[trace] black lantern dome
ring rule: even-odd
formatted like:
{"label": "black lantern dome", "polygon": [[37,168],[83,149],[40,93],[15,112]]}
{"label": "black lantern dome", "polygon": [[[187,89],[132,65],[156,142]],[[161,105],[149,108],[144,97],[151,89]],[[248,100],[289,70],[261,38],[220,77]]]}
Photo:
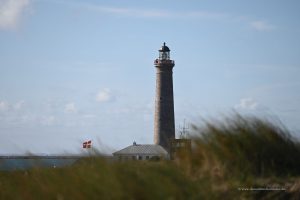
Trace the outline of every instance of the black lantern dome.
{"label": "black lantern dome", "polygon": [[164,41],[163,46],[158,50],[161,52],[170,52],[170,49],[167,47],[165,42]]}

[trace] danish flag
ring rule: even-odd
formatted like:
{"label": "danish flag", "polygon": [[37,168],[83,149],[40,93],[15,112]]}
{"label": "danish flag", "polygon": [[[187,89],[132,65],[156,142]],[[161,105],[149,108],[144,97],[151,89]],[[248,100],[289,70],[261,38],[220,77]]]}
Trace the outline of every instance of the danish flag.
{"label": "danish flag", "polygon": [[91,147],[92,143],[91,145],[92,141],[90,139],[89,141],[83,142],[83,148],[91,148]]}

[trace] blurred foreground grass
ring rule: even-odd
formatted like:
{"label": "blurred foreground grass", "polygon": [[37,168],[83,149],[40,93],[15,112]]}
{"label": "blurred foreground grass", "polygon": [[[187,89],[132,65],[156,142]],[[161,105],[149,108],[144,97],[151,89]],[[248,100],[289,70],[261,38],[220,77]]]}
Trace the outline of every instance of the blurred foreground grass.
{"label": "blurred foreground grass", "polygon": [[[300,143],[290,135],[288,130],[281,125],[276,124],[253,117],[244,117],[236,115],[225,119],[221,122],[213,121],[207,122],[202,126],[194,126],[193,143],[192,153],[188,154],[183,151],[174,161],[142,161],[112,162],[100,157],[91,157],[80,160],[72,166],[61,168],[38,168],[27,170],[0,172],[0,199],[128,199],[300,199]],[[258,190],[263,189],[273,189],[271,190]]]}

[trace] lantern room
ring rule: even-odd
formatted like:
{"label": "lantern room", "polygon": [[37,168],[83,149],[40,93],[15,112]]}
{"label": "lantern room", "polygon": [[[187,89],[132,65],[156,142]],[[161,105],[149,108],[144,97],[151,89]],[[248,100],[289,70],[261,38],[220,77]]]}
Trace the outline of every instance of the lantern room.
{"label": "lantern room", "polygon": [[170,49],[165,45],[165,41],[163,44],[163,45],[159,50],[159,60],[170,60]]}

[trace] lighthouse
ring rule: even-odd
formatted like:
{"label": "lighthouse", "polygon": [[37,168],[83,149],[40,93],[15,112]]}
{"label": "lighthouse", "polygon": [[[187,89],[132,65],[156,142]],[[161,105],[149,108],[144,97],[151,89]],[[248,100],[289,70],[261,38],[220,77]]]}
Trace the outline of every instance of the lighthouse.
{"label": "lighthouse", "polygon": [[114,157],[119,160],[140,160],[163,159],[172,159],[176,158],[177,154],[182,155],[181,153],[191,153],[191,140],[186,138],[175,139],[175,134],[174,106],[173,83],[173,68],[175,65],[175,61],[170,59],[170,50],[164,42],[163,45],[159,50],[159,57],[153,61],[156,69],[156,90],[155,103],[154,136],[154,144],[138,144],[134,141],[132,145],[113,153]]}
{"label": "lighthouse", "polygon": [[154,60],[154,64],[156,68],[156,85],[155,108],[154,131],[154,144],[161,145],[166,151],[170,152],[171,141],[175,139],[175,131],[174,108],[173,85],[173,68],[175,64],[174,60],[170,60],[170,50],[165,43],[159,50],[159,58]]}

